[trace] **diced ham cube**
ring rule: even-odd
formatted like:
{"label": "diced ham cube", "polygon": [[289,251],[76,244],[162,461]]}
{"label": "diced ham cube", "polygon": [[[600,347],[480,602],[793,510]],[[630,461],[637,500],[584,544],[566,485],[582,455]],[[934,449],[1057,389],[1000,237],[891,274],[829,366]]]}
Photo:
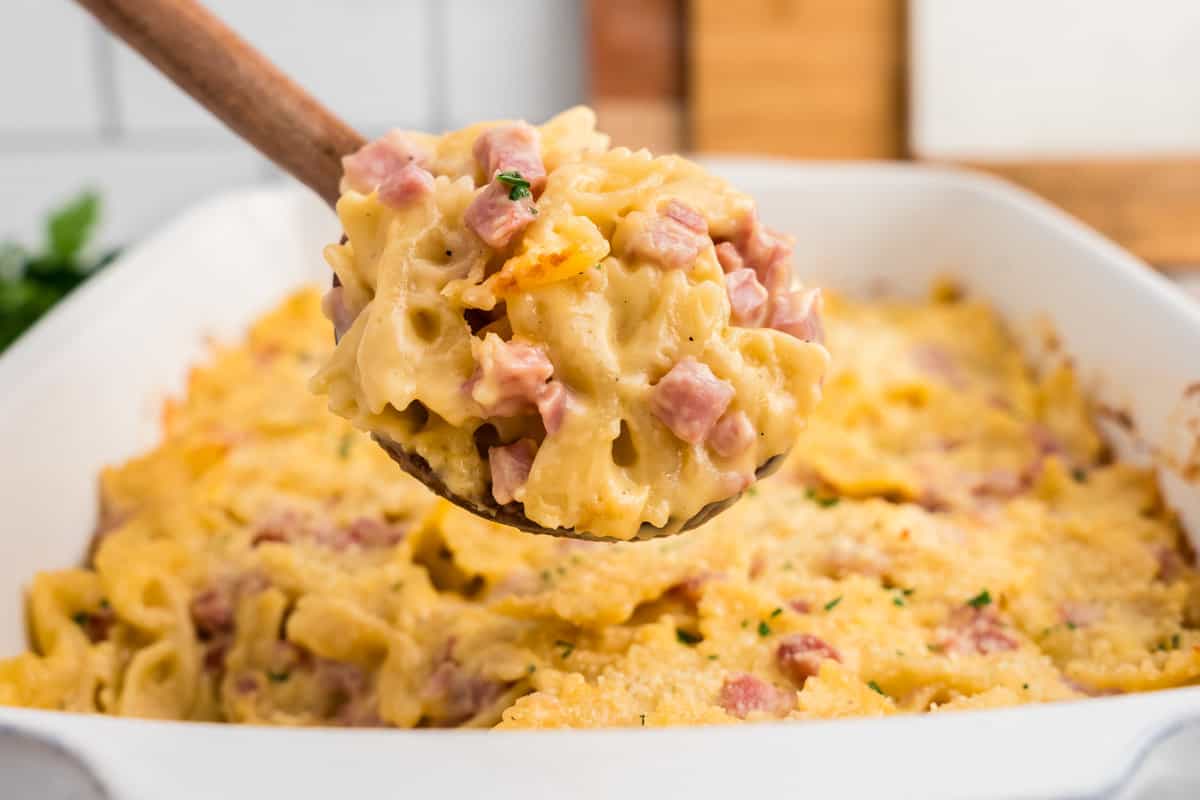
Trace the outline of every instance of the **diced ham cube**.
{"label": "diced ham cube", "polygon": [[505,688],[504,684],[471,673],[453,658],[453,639],[445,649],[445,654],[435,666],[428,681],[420,692],[420,697],[431,720],[437,727],[451,727],[460,725],[494,704],[504,694]]}
{"label": "diced ham cube", "polygon": [[807,342],[824,343],[824,331],[821,319],[822,298],[821,289],[814,288],[804,290],[787,292],[776,295],[771,312],[770,327],[781,331]]}
{"label": "diced ham cube", "polygon": [[1012,650],[1018,648],[1018,641],[1005,630],[1005,625],[992,606],[977,608],[970,606],[964,606],[954,610],[943,629],[938,642],[946,653],[964,654],[975,653],[984,655]]}
{"label": "diced ham cube", "polygon": [[742,268],[726,274],[725,283],[731,309],[731,321],[736,325],[744,327],[758,327],[762,325],[766,317],[769,295],[766,289],[759,281],[753,270]]}
{"label": "diced ham cube", "polygon": [[676,222],[685,228],[699,234],[708,235],[708,224],[701,214],[688,206],[675,199],[671,199],[664,204],[661,210],[662,215]]}
{"label": "diced ham cube", "polygon": [[698,444],[705,440],[718,420],[728,407],[735,394],[734,388],[729,382],[718,379],[708,366],[689,356],[681,360],[653,386],[650,397],[651,412],[680,439],[691,444]]}
{"label": "diced ham cube", "polygon": [[726,274],[733,273],[746,268],[745,262],[735,246],[732,242],[721,242],[715,245],[715,252],[719,263]]}
{"label": "diced ham cube", "polygon": [[780,641],[775,654],[776,663],[781,672],[798,688],[802,688],[808,678],[816,676],[819,672],[821,663],[828,659],[841,662],[841,657],[837,650],[817,636],[805,633],[786,635]]}
{"label": "diced ham cube", "polygon": [[516,340],[507,342],[490,332],[483,340],[478,351],[478,367],[476,373],[465,387],[472,399],[479,403],[486,417],[507,417],[529,412],[538,404],[547,383],[553,373],[553,366],[542,348]]}
{"label": "diced ham cube", "polygon": [[235,602],[236,598],[231,586],[227,583],[217,583],[198,593],[192,600],[189,607],[191,618],[200,638],[207,639],[232,630],[234,623]]}
{"label": "diced ham cube", "polygon": [[431,160],[430,155],[410,135],[400,131],[392,131],[365,145],[352,155],[342,157],[344,176],[342,188],[367,194],[377,189],[390,177],[411,164],[421,167],[429,167]]}
{"label": "diced ham cube", "polygon": [[1059,606],[1060,617],[1065,624],[1072,628],[1089,626],[1105,618],[1105,609],[1103,605],[1095,602],[1067,601]]}
{"label": "diced ham cube", "polygon": [[90,642],[94,644],[107,640],[111,627],[116,623],[116,616],[111,607],[105,602],[98,609],[81,612],[75,615],[75,619]]}
{"label": "diced ham cube", "polygon": [[547,434],[554,434],[560,429],[568,411],[570,403],[570,394],[565,385],[558,381],[552,381],[538,388],[536,398],[536,404]]}
{"label": "diced ham cube", "polygon": [[788,607],[794,611],[801,614],[806,614],[812,612],[812,604],[808,601],[804,599],[792,599],[787,602]]}
{"label": "diced ham cube", "polygon": [[530,439],[524,439],[506,446],[488,448],[489,462],[492,481],[492,496],[498,504],[503,505],[516,501],[522,501],[524,496],[524,487],[528,479],[538,448],[537,442]]}
{"label": "diced ham cube", "polygon": [[711,243],[707,235],[707,223],[698,213],[674,199],[666,203],[657,215],[650,219],[642,229],[632,238],[631,249],[635,254],[657,263],[666,268],[679,269],[689,268],[696,260],[702,250]]}
{"label": "diced ham cube", "polygon": [[535,220],[533,199],[528,195],[517,200],[510,199],[510,187],[498,180],[489,184],[478,193],[466,210],[464,217],[465,224],[487,245],[495,249],[502,249],[508,246],[512,239]]}
{"label": "diced ham cube", "polygon": [[317,544],[341,552],[354,548],[374,549],[394,546],[404,539],[406,532],[405,527],[369,517],[360,517],[347,526],[322,528],[315,531],[314,539]]}
{"label": "diced ham cube", "polygon": [[708,443],[720,456],[728,458],[736,457],[745,451],[755,440],[755,430],[748,416],[742,411],[724,414],[714,426],[708,437]]}
{"label": "diced ham cube", "polygon": [[1155,579],[1164,582],[1172,582],[1183,576],[1193,560],[1189,553],[1182,553],[1176,547],[1168,545],[1160,545],[1154,548],[1153,553],[1157,566]]}
{"label": "diced ham cube", "polygon": [[335,335],[339,339],[353,324],[355,317],[350,311],[345,302],[344,287],[338,284],[326,292],[322,299],[321,307],[324,314],[333,324]]}
{"label": "diced ham cube", "polygon": [[794,239],[762,224],[755,213],[742,221],[732,241],[747,268],[754,270],[762,284],[773,294],[786,290],[790,282],[791,274],[789,263],[794,245]]}
{"label": "diced ham cube", "polygon": [[493,127],[479,136],[473,146],[473,155],[488,181],[493,180],[498,172],[515,172],[530,183],[533,191],[539,193],[545,182],[546,172],[540,153],[540,135],[536,129],[525,123]]}
{"label": "diced ham cube", "polygon": [[432,174],[420,166],[410,163],[388,175],[378,187],[378,196],[381,203],[393,208],[402,208],[431,193],[434,187],[434,180]]}
{"label": "diced ham cube", "polygon": [[750,674],[744,673],[726,679],[719,692],[718,703],[728,714],[744,719],[753,712],[764,712],[777,716],[782,716],[795,707],[795,691],[784,689]]}

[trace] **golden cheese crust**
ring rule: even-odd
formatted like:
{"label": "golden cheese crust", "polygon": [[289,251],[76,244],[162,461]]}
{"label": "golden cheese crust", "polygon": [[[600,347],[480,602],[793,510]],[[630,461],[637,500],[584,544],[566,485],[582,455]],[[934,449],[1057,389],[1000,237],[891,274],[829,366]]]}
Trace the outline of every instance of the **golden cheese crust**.
{"label": "golden cheese crust", "polygon": [[[591,111],[575,108],[537,129],[517,123],[484,123],[440,138],[407,134],[420,179],[400,202],[388,202],[387,183],[348,187],[337,207],[348,241],[328,247],[327,256],[343,287],[335,292],[353,321],[312,383],[334,412],[424,458],[454,494],[474,502],[520,503],[525,516],[546,528],[570,528],[613,539],[632,540],[644,524],[672,532],[707,505],[734,496],[754,481],[755,468],[788,451],[818,399],[828,354],[820,344],[766,325],[732,324],[728,280],[713,243],[743,238],[751,255],[752,200],[684,158],[606,148],[607,139],[594,131]],[[526,187],[515,170],[492,178],[483,168],[480,144],[509,131],[530,137],[529,157],[544,160],[545,178]],[[513,486],[500,486],[497,458],[527,459],[535,453]],[[760,256],[760,272],[787,276],[775,294],[790,298],[790,272],[783,251],[774,263]],[[529,452],[493,450],[526,440]],[[758,280],[743,269],[751,303]]]}
{"label": "golden cheese crust", "polygon": [[264,318],[241,346],[224,349],[193,373],[187,396],[167,407],[162,445],[101,475],[106,530],[92,566],[42,573],[30,585],[31,651],[0,663],[0,703],[138,717],[295,725],[569,727],[662,725],[876,715],[1003,706],[1186,685],[1200,677],[1199,582],[1149,472],[1106,460],[1069,369],[1032,374],[991,312],[980,303],[830,303],[829,345],[836,358],[823,403],[785,470],[709,525],[666,541],[606,545],[559,541],[496,527],[436,499],[397,471],[382,451],[302,389],[331,346],[315,291],[308,290]]}

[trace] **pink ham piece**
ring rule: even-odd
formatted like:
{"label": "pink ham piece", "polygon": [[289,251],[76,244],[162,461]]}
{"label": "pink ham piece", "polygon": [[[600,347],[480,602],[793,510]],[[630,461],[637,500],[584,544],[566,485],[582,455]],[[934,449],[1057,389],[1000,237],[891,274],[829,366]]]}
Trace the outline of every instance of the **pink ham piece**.
{"label": "pink ham piece", "polygon": [[631,248],[634,253],[667,268],[684,269],[691,267],[703,249],[710,244],[707,225],[703,217],[694,210],[675,200],[669,200],[649,222],[633,237]]}
{"label": "pink ham piece", "polygon": [[111,627],[116,623],[116,617],[110,605],[105,602],[97,610],[85,611],[77,613],[74,618],[89,641],[94,644],[107,640]]}
{"label": "pink ham piece", "polygon": [[522,500],[524,495],[523,489],[530,473],[538,448],[537,443],[531,439],[524,439],[506,446],[489,448],[488,453],[492,484],[492,495],[496,502],[501,505]]}
{"label": "pink ham piece", "polygon": [[431,193],[434,187],[434,180],[432,174],[418,165],[411,163],[388,175],[378,187],[378,196],[381,203],[393,208],[402,208]]}
{"label": "pink ham piece", "polygon": [[497,180],[487,185],[473,200],[466,210],[464,217],[465,224],[486,244],[493,249],[502,249],[508,246],[512,239],[535,220],[534,200],[528,195],[517,200],[510,199],[510,187]]}
{"label": "pink ham piece", "polygon": [[769,295],[766,289],[759,281],[753,270],[742,268],[726,274],[725,283],[731,309],[731,321],[736,325],[744,327],[760,327],[766,319]]}
{"label": "pink ham piece", "polygon": [[777,716],[783,716],[795,706],[795,691],[784,689],[750,674],[744,673],[726,679],[719,692],[718,703],[727,713],[742,719],[755,712],[764,712]]}
{"label": "pink ham piece", "polygon": [[539,387],[536,394],[536,405],[547,434],[554,434],[560,429],[569,409],[570,403],[570,394],[565,385],[558,381],[552,381]]}
{"label": "pink ham piece", "polygon": [[[475,374],[465,387],[471,398],[478,402],[486,417],[510,417],[531,411],[538,403],[553,372],[553,366],[544,351],[539,347],[516,340],[506,342],[493,333],[484,338],[479,354],[479,365]],[[547,410],[552,403],[551,398],[546,398]]]}
{"label": "pink ham piece", "polygon": [[708,366],[689,356],[676,363],[669,372],[652,387],[650,398],[651,412],[680,439],[691,444],[698,444],[705,440],[734,397],[734,388],[729,382],[718,379]]}
{"label": "pink ham piece", "polygon": [[453,655],[455,641],[452,637],[447,643],[427,682],[420,692],[420,697],[434,724],[439,727],[451,727],[461,725],[496,703],[506,690],[504,684],[471,673],[456,661]]}
{"label": "pink ham piece", "polygon": [[942,381],[952,388],[958,390],[966,388],[967,381],[962,368],[956,357],[947,348],[940,344],[931,342],[917,345],[910,351],[910,356],[914,364],[925,373]]}
{"label": "pink ham piece", "polygon": [[410,164],[424,168],[430,167],[431,157],[410,135],[400,131],[392,131],[365,145],[352,155],[343,157],[344,187],[365,194],[374,191],[387,181],[389,177],[397,173]]}
{"label": "pink ham piece", "polygon": [[840,662],[841,657],[837,650],[820,638],[811,634],[799,633],[789,635],[782,638],[776,650],[775,657],[777,668],[798,688],[802,688],[808,678],[816,676],[819,672],[821,663],[828,659]]}
{"label": "pink ham piece", "polygon": [[191,617],[197,632],[201,639],[210,639],[220,634],[232,631],[234,623],[235,602],[236,598],[232,586],[227,583],[217,583],[198,593],[192,600],[189,607]]}
{"label": "pink ham piece", "polygon": [[1005,630],[1005,626],[998,614],[991,606],[976,608],[969,606],[964,606],[955,610],[951,615],[938,642],[945,652],[955,654],[975,654],[986,655],[1013,650],[1018,647],[1018,641]]}
{"label": "pink ham piece", "polygon": [[405,527],[369,517],[359,517],[347,526],[321,528],[314,532],[314,539],[317,544],[341,552],[354,548],[371,549],[393,547],[404,539],[406,532]]}
{"label": "pink ham piece", "polygon": [[333,287],[323,296],[321,306],[323,314],[333,323],[335,335],[338,339],[351,327],[355,318],[346,305],[343,286],[339,285]]}
{"label": "pink ham piece", "polygon": [[715,252],[719,263],[726,274],[733,273],[746,268],[744,260],[733,243],[729,242],[722,242],[715,245]]}
{"label": "pink ham piece", "polygon": [[824,331],[821,319],[822,298],[821,289],[814,288],[805,290],[786,292],[776,295],[770,315],[770,327],[781,331],[807,342],[824,343]]}
{"label": "pink ham piece", "polygon": [[540,153],[540,135],[536,129],[524,122],[511,125],[498,126],[490,129],[479,136],[473,146],[473,156],[488,181],[493,180],[498,172],[515,172],[531,184],[531,189],[537,194],[545,184],[546,172]]}
{"label": "pink ham piece", "polygon": [[707,439],[709,446],[722,457],[729,458],[735,457],[743,453],[755,441],[755,430],[748,416],[742,411],[724,414],[714,426]]}
{"label": "pink ham piece", "polygon": [[789,263],[794,245],[794,239],[762,224],[754,213],[742,220],[732,241],[745,266],[754,270],[762,284],[773,294],[786,290],[790,282],[791,272]]}

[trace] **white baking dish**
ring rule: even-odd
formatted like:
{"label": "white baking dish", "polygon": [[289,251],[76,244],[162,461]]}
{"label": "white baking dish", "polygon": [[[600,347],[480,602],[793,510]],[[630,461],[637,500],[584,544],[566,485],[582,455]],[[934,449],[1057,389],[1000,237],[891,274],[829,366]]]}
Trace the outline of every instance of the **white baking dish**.
{"label": "white baking dish", "polygon": [[[730,797],[772,790],[773,796],[1036,797],[1106,794],[1118,787],[1152,743],[1200,715],[1200,688],[1009,710],[838,722],[663,730],[521,733],[283,730],[137,721],[0,709],[0,782],[10,762],[35,763],[5,730],[41,735],[56,746],[42,753],[48,760],[78,756],[113,797],[152,800],[183,798],[412,796],[563,797]],[[0,653],[13,654],[24,645],[21,589],[35,571],[77,562],[83,555],[95,513],[95,475],[101,466],[132,455],[155,442],[161,399],[181,387],[188,365],[204,353],[206,336],[230,338],[297,283],[327,279],[319,248],[339,232],[331,215],[300,190],[266,189],[232,193],[205,204],[130,252],[58,309],[0,359],[0,506],[5,510],[0,555]],[[1146,444],[1168,450],[1182,446],[1180,401],[1185,386],[1200,378],[1200,308],[1125,253],[1032,197],[991,179],[941,170],[894,166],[805,166],[782,163],[721,161],[712,164],[759,199],[765,218],[799,236],[798,267],[808,282],[859,290],[923,291],[933,277],[951,273],[999,307],[1020,330],[1038,315],[1049,315],[1086,379],[1110,405],[1128,410]],[[1163,484],[1193,532],[1200,531],[1200,491],[1167,470]]]}

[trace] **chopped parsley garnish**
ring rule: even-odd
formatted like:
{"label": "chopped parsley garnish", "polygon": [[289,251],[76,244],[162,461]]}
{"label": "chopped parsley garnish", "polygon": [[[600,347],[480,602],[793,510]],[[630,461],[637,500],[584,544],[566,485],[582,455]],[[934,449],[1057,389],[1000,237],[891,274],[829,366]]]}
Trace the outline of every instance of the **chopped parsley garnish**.
{"label": "chopped parsley garnish", "polygon": [[341,438],[338,449],[338,455],[340,459],[344,460],[348,458],[354,441],[353,433],[346,433]]}
{"label": "chopped parsley garnish", "polygon": [[85,611],[79,611],[72,616],[72,620],[79,626],[83,626],[87,625],[90,619],[90,614]]}
{"label": "chopped parsley garnish", "polygon": [[1071,473],[1072,476],[1075,481],[1082,484],[1087,482],[1087,472],[1081,468],[1074,468]]}
{"label": "chopped parsley garnish", "polygon": [[274,683],[278,683],[286,681],[290,677],[290,673],[286,671],[278,672],[268,671],[266,673],[268,680]]}
{"label": "chopped parsley garnish", "polygon": [[842,596],[838,596],[824,605],[824,609],[828,612],[831,611],[839,605],[843,598]]}
{"label": "chopped parsley garnish", "polygon": [[836,505],[840,502],[840,498],[835,496],[826,496],[818,494],[816,490],[810,487],[806,491],[806,498],[824,508],[828,508]]}
{"label": "chopped parsley garnish", "polygon": [[646,717],[646,715],[647,714],[643,713],[639,715],[640,717],[640,723],[642,727],[645,727]]}
{"label": "chopped parsley garnish", "polygon": [[758,491],[756,486],[751,486],[746,490],[748,495],[752,497],[757,497]]}
{"label": "chopped parsley garnish", "polygon": [[552,580],[552,575],[549,569],[543,569],[540,573],[543,582],[548,583]]}
{"label": "chopped parsley garnish", "polygon": [[109,609],[110,605],[109,601],[105,598],[101,598],[99,602],[100,608],[105,609]]}
{"label": "chopped parsley garnish", "polygon": [[707,656],[707,660],[713,661],[718,660],[719,657],[718,654],[711,654]]}
{"label": "chopped parsley garnish", "polygon": [[967,601],[967,605],[977,609],[981,608],[990,604],[992,601],[989,591],[985,588],[978,594]]}
{"label": "chopped parsley garnish", "polygon": [[1172,635],[1171,639],[1171,643],[1172,649],[1178,650],[1181,645],[1181,635],[1177,633]]}
{"label": "chopped parsley garnish", "polygon": [[744,618],[741,622],[741,628],[744,628],[743,629],[747,628],[749,624],[749,620],[745,619]]}
{"label": "chopped parsley garnish", "polygon": [[694,645],[702,641],[702,637],[699,635],[678,627],[676,633],[677,640],[681,643],[689,646]]}
{"label": "chopped parsley garnish", "polygon": [[1073,621],[1067,620],[1065,624],[1066,624],[1067,628],[1071,630],[1075,630],[1078,626]]}
{"label": "chopped parsley garnish", "polygon": [[562,640],[556,640],[553,644],[557,647],[562,648],[562,652],[559,657],[565,660],[573,653],[575,647],[574,643]]}
{"label": "chopped parsley garnish", "polygon": [[528,674],[533,674],[536,670],[536,665],[532,664],[528,664],[527,670]]}
{"label": "chopped parsley garnish", "polygon": [[496,179],[503,185],[510,187],[509,196],[509,200],[516,201],[531,195],[531,185],[529,181],[523,178],[520,172],[516,171],[504,171],[496,174]]}
{"label": "chopped parsley garnish", "polygon": [[768,618],[772,619],[776,618],[783,613],[783,609],[780,607],[776,607],[771,613]]}
{"label": "chopped parsley garnish", "polygon": [[1028,690],[1029,689],[1029,685],[1028,683],[1024,683],[1023,682],[1022,687],[1024,690]]}
{"label": "chopped parsley garnish", "polygon": [[886,692],[873,680],[867,682],[868,687],[879,694],[883,696],[888,696]]}
{"label": "chopped parsley garnish", "polygon": [[757,631],[759,636],[764,637],[771,635],[771,629],[769,625],[764,621],[760,621],[757,627]]}
{"label": "chopped parsley garnish", "polygon": [[594,268],[596,270],[600,270],[602,269],[602,265],[601,263],[597,263]]}
{"label": "chopped parsley garnish", "polygon": [[895,595],[892,599],[893,605],[900,607],[904,607],[906,604],[903,596],[899,595]]}

